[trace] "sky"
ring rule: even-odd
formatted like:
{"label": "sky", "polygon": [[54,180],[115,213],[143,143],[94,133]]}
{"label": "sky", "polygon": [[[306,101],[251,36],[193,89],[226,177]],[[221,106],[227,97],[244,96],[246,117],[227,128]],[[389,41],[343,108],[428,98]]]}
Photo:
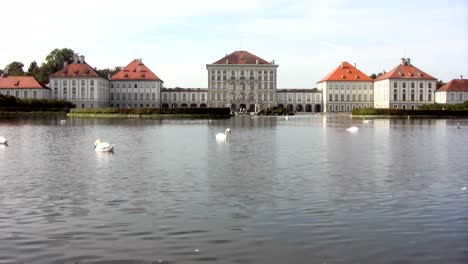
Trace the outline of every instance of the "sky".
{"label": "sky", "polygon": [[344,0],[238,0],[234,1],[214,0],[142,0],[138,1],[102,0],[60,1],[56,0],[10,0],[2,2],[0,21],[2,25],[2,37],[0,43],[0,69],[13,61],[23,62],[25,71],[34,59],[39,65],[54,48],[69,48],[84,56],[88,64],[99,69],[127,65],[134,59],[138,58],[163,80],[165,87],[206,88],[208,80],[206,66],[237,50],[246,50],[268,61],[274,60],[279,66],[277,88],[315,88],[317,82],[344,61],[349,62],[368,75],[397,67],[401,57],[409,57],[414,65],[429,74],[446,82],[463,75],[468,79],[468,0],[437,1],[433,0],[395,0],[391,1],[371,0],[358,1]]}

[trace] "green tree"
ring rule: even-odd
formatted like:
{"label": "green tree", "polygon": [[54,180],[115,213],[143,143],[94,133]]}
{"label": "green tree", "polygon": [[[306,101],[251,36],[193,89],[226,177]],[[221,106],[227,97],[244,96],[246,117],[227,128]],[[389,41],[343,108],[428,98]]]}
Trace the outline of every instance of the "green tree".
{"label": "green tree", "polygon": [[123,69],[123,67],[119,66],[117,66],[113,68],[115,69],[106,68],[104,69],[98,69],[97,72],[101,77],[106,78],[111,77],[115,74]]}
{"label": "green tree", "polygon": [[49,75],[53,74],[63,68],[63,62],[71,63],[73,62],[74,50],[66,48],[61,49],[56,49],[52,50],[46,58],[46,61],[41,64],[37,71],[33,76],[42,84],[47,84],[49,80]]}
{"label": "green tree", "polygon": [[13,62],[7,65],[4,70],[9,76],[22,76],[24,75],[24,71],[23,70],[24,64],[20,62],[16,61],[13,61]]}
{"label": "green tree", "polygon": [[30,65],[26,74],[30,76],[34,76],[34,77],[36,76],[38,71],[39,71],[39,66],[38,68],[37,63],[36,61],[32,61]]}
{"label": "green tree", "polygon": [[441,80],[438,80],[436,84],[436,89],[438,89],[444,85],[447,84]]}
{"label": "green tree", "polygon": [[381,72],[377,74],[374,73],[369,76],[370,78],[374,80],[378,77],[384,74]]}

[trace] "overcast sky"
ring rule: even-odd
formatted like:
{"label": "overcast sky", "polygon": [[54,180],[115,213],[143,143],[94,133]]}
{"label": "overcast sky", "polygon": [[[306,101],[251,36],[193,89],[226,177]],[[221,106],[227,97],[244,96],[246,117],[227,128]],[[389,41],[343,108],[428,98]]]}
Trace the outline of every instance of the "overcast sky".
{"label": "overcast sky", "polygon": [[158,1],[84,0],[78,1],[34,0],[28,1],[17,0],[1,2],[2,37],[0,43],[0,69],[15,60],[25,63],[25,72],[31,61],[43,62],[47,54],[55,48],[70,48],[86,57],[86,61],[93,67],[102,68],[127,65],[133,59],[142,58],[144,63],[165,82],[166,87],[207,88],[207,65],[236,50],[246,50],[268,61],[274,60],[278,65],[278,88],[314,88],[319,80],[344,61],[357,64],[358,68],[368,75],[395,67],[403,56],[410,57],[413,64],[429,74],[446,82],[461,75],[468,77],[468,0],[437,1],[433,0],[354,1],[346,0],[315,1],[311,0],[172,0]]}

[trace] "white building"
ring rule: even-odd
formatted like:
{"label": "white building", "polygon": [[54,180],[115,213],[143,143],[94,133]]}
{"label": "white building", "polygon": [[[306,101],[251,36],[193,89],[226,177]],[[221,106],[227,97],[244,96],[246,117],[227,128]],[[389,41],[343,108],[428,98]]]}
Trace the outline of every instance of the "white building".
{"label": "white building", "polygon": [[208,92],[207,89],[193,88],[175,88],[171,89],[167,88],[163,88],[161,92],[161,108],[184,108],[189,107],[193,108],[200,107],[202,108],[207,107]]}
{"label": "white building", "polygon": [[442,104],[459,104],[468,101],[468,79],[463,79],[463,76],[460,76],[460,79],[454,79],[448,83],[438,89],[435,94],[435,102]]}
{"label": "white building", "polygon": [[277,89],[277,106],[286,108],[290,111],[297,112],[322,112],[322,92],[314,88],[315,89]]}
{"label": "white building", "polygon": [[60,70],[54,73],[49,76],[49,85],[52,92],[51,99],[68,100],[75,104],[77,108],[88,108],[109,107],[109,80],[98,75],[98,73],[90,66],[85,61],[84,56],[80,56],[74,55],[74,62],[71,64],[64,63],[64,67]]}
{"label": "white building", "polygon": [[123,69],[111,77],[110,88],[110,107],[117,107],[140,108],[160,108],[160,93],[163,86],[163,81],[150,70],[147,66],[143,64],[141,59],[135,59]]}
{"label": "white building", "polygon": [[269,62],[254,55],[246,51],[236,51],[211,64],[207,64],[206,67],[208,71],[208,107],[229,107],[236,112],[241,109],[245,109],[248,111],[255,112],[268,107],[276,106],[277,72],[278,65],[273,62]]}
{"label": "white building", "polygon": [[348,62],[342,62],[338,67],[317,83],[317,89],[322,91],[323,101],[323,112],[340,112],[351,111],[355,108],[372,108],[374,97],[373,80]]}
{"label": "white building", "polygon": [[374,108],[381,108],[408,109],[417,109],[418,106],[424,104],[429,104],[434,102],[434,91],[435,93],[437,79],[433,77],[412,65],[409,58],[402,58],[401,63],[389,72],[383,72],[385,73],[374,80]]}
{"label": "white building", "polygon": [[0,77],[0,94],[14,96],[21,99],[50,99],[51,92],[49,88],[43,87],[39,84],[35,78],[31,76],[4,76],[3,73]]}

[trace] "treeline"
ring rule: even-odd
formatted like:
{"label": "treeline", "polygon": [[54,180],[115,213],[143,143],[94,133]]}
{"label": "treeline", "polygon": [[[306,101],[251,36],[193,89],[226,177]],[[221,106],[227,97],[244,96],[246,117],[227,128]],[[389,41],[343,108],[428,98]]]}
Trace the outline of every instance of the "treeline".
{"label": "treeline", "polygon": [[[26,72],[23,69],[25,65],[21,62],[17,61],[14,61],[5,66],[3,70],[0,69],[0,73],[9,76],[33,76],[40,84],[45,85],[49,82],[49,75],[53,74],[63,68],[63,63],[66,62],[69,64],[73,62],[73,58],[75,53],[72,49],[63,48],[61,49],[55,49],[50,52],[46,57],[45,61],[39,65],[36,61],[31,62]],[[108,75],[113,75],[122,69],[122,67],[118,66],[112,69],[108,68],[102,69],[97,69],[96,71],[100,76],[104,78],[108,78]]]}
{"label": "treeline", "polygon": [[432,104],[426,104],[418,107],[419,110],[468,110],[468,101],[463,102],[465,103],[457,104],[440,104],[436,103]]}
{"label": "treeline", "polygon": [[74,104],[68,101],[62,100],[56,100],[34,99],[20,99],[16,97],[8,95],[0,95],[0,111],[12,112],[21,111],[21,112],[28,111],[45,111],[43,110],[52,111],[67,110],[72,108],[76,108]]}

